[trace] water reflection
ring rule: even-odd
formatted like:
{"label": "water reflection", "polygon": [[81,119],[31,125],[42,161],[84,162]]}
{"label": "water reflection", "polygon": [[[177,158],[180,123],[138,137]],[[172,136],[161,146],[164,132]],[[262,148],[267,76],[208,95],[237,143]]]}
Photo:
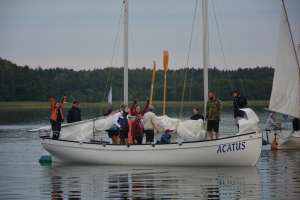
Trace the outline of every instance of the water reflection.
{"label": "water reflection", "polygon": [[49,177],[49,182],[48,182],[41,187],[41,193],[45,198],[46,199],[56,200],[63,199],[71,199],[76,200],[81,199],[81,190],[82,184],[80,180],[82,174],[78,173],[81,171],[77,171],[76,168],[71,168],[66,166],[64,167],[60,167],[52,166],[54,167],[46,168],[45,175]]}
{"label": "water reflection", "polygon": [[[168,167],[161,168],[151,167],[144,168],[105,166],[95,167],[97,166],[55,166],[47,169],[45,173],[49,175],[51,191],[42,190],[42,194],[47,198],[56,199],[127,199],[135,200],[142,199],[207,199],[211,200],[220,199],[261,199],[261,189],[260,178],[255,167],[253,168],[190,168]],[[46,184],[43,188],[47,188]]]}
{"label": "water reflection", "polygon": [[286,150],[286,151],[283,150],[279,151],[274,151],[276,152],[268,151],[262,151],[260,162],[258,163],[257,167],[259,171],[259,175],[261,176],[263,188],[263,199],[299,199],[300,193],[300,156],[299,151]]}
{"label": "water reflection", "polygon": [[260,179],[255,168],[155,168],[153,169],[125,169],[111,170],[107,176],[105,186],[105,198],[110,199],[184,199],[238,199],[242,198],[253,199],[260,199],[261,195]]}

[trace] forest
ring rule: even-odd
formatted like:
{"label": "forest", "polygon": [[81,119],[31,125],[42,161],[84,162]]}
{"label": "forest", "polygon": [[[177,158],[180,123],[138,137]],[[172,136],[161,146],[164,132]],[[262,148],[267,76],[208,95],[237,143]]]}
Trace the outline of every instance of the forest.
{"label": "forest", "polygon": [[[71,69],[59,68],[44,69],[40,67],[38,68],[31,68],[28,66],[19,66],[7,60],[0,58],[0,101],[46,101],[48,96],[53,96],[57,98],[66,95],[73,100],[78,100],[84,102],[93,102],[106,101],[110,86],[112,86],[113,101],[121,101],[123,94],[123,69],[111,67],[76,71]],[[215,68],[209,69],[209,90],[215,92],[221,100],[231,100],[231,91],[238,90],[250,100],[268,100],[271,92],[274,69],[270,67],[257,67],[253,68],[240,68],[236,70],[222,70]],[[203,100],[203,70],[199,67],[196,68],[169,70],[167,80],[168,80],[167,97],[169,101],[181,101],[184,92],[184,101],[199,101]],[[143,100],[149,96],[150,91],[151,69],[145,68],[129,69],[129,100],[138,99]],[[153,99],[159,101],[163,99],[163,71],[157,70]],[[185,84],[185,90],[183,90]]]}

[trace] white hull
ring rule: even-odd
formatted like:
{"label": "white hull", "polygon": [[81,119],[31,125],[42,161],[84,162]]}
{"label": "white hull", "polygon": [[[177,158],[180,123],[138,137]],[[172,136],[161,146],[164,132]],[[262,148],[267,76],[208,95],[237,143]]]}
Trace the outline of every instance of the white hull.
{"label": "white hull", "polygon": [[[287,131],[283,131],[285,132],[281,132],[277,133],[277,137],[278,147],[276,148],[283,150],[288,149],[293,150],[300,149],[300,132],[297,132],[291,133]],[[272,144],[272,142],[274,139],[274,134],[273,132],[268,134],[269,143]],[[266,138],[267,137],[263,138],[266,139]]]}
{"label": "white hull", "polygon": [[41,142],[44,148],[53,156],[55,161],[61,162],[90,164],[109,165],[143,165],[152,166],[156,165],[177,166],[254,166],[259,158],[261,151],[261,133],[257,132],[249,133],[215,140],[194,142],[178,144],[156,145],[133,145],[129,146],[123,145],[107,145],[87,143],[83,143],[61,140],[55,140],[43,137]]}

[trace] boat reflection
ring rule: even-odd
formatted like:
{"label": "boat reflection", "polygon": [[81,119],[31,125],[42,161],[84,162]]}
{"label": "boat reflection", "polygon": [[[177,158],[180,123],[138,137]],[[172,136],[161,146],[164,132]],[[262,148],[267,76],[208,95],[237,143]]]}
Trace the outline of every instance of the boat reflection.
{"label": "boat reflection", "polygon": [[129,167],[107,166],[64,166],[53,166],[47,169],[47,173],[50,177],[50,191],[44,193],[49,199],[49,194],[52,199],[129,199],[133,200],[146,199],[261,199],[261,184],[260,178],[255,167],[248,168],[216,168],[212,167],[202,168],[161,167]]}
{"label": "boat reflection", "polygon": [[139,168],[135,169],[121,169],[111,170],[107,176],[105,186],[105,198],[110,199],[177,199],[240,199],[244,198],[249,199],[260,199],[261,195],[261,188],[260,179],[255,168],[215,168],[161,168],[143,169]]}
{"label": "boat reflection", "polygon": [[[49,182],[51,186],[47,187],[46,185],[43,186],[42,195],[47,197],[47,198],[51,197],[52,200],[67,199],[71,199],[76,200],[81,199],[81,186],[82,188],[81,176],[76,175],[76,169],[74,172],[74,168],[70,166],[63,166],[59,167],[55,166],[50,168],[49,168],[47,172],[49,176],[50,180]],[[45,188],[50,188],[50,192],[48,189]]]}

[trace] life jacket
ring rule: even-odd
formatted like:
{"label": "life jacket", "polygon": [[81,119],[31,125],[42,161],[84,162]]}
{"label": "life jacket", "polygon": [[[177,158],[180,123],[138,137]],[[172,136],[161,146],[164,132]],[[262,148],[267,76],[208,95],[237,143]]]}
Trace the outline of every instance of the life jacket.
{"label": "life jacket", "polygon": [[61,121],[65,120],[64,119],[64,116],[62,110],[62,106],[63,104],[58,108],[55,107],[55,102],[52,102],[50,106],[51,112],[50,119],[55,121],[59,120],[57,119],[58,117],[58,112],[60,112],[61,116]]}
{"label": "life jacket", "polygon": [[142,135],[144,131],[142,123],[140,118],[137,117],[134,121],[133,126],[134,124],[134,133],[135,137],[137,135]]}

